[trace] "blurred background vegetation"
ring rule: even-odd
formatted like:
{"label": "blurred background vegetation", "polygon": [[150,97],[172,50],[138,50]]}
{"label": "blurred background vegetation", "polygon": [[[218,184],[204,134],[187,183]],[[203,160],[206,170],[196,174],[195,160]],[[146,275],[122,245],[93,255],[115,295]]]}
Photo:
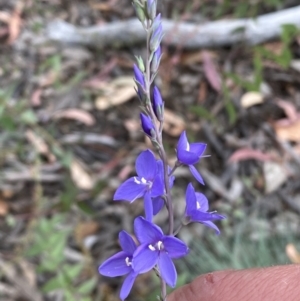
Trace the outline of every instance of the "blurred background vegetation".
{"label": "blurred background vegetation", "polygon": [[[101,26],[134,18],[134,13],[130,0],[85,1],[49,0],[2,0],[0,4],[0,293],[0,300],[10,301],[73,300],[118,301],[118,291],[122,282],[121,278],[111,279],[99,276],[97,269],[100,263],[119,250],[117,235],[122,228],[132,233],[132,220],[143,212],[142,201],[130,205],[111,201],[117,186],[134,173],[134,161],[139,152],[151,146],[140,130],[138,101],[133,88],[132,69],[135,55],[145,55],[145,44],[134,44],[130,47],[109,47],[103,48],[54,42],[47,34],[47,26],[56,19],[63,20],[80,28]],[[165,144],[171,165],[176,160],[174,150],[180,132],[186,129],[192,140],[208,143],[207,157],[197,166],[207,184],[203,187],[194,183],[210,199],[210,208],[226,215],[227,219],[218,224],[221,230],[220,236],[198,224],[183,229],[178,236],[190,245],[191,253],[184,259],[177,262],[179,277],[178,285],[182,285],[202,273],[229,268],[243,268],[300,262],[299,216],[300,212],[300,29],[290,24],[284,25],[277,39],[251,47],[242,42],[220,48],[186,50],[183,40],[177,47],[168,47],[168,35],[163,42],[164,55],[157,81],[166,104]],[[201,24],[222,19],[251,18],[300,5],[298,1],[268,0],[247,1],[239,0],[158,0],[160,10],[165,18],[178,22]],[[154,274],[148,273],[139,277],[128,300],[153,300],[158,292],[158,280]],[[177,223],[184,211],[184,194],[187,183],[193,180],[189,172],[183,168],[176,173],[176,184],[173,190]],[[164,210],[155,220],[164,228],[167,214]]]}

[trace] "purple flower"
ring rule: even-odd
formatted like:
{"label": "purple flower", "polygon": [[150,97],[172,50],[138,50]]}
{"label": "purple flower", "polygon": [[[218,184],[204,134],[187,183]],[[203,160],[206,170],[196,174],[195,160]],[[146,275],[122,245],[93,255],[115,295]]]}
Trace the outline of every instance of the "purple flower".
{"label": "purple flower", "polygon": [[[152,197],[153,205],[153,215],[155,215],[159,213],[159,212],[163,207],[165,203],[163,198],[160,195],[159,197],[153,198]],[[158,173],[161,175],[163,183],[164,183],[164,169],[162,160],[157,160],[158,169]],[[169,177],[169,182],[170,188],[172,188],[174,184],[175,176],[174,177],[173,175]],[[169,165],[168,167],[168,173],[172,172],[171,171],[171,169]]]}
{"label": "purple flower", "polygon": [[203,224],[215,230],[216,234],[220,234],[218,227],[211,221],[216,220],[220,220],[225,219],[225,217],[214,212],[207,212],[209,208],[207,198],[201,193],[195,192],[193,185],[191,183],[187,186],[186,193],[186,208],[185,215],[189,223],[190,222],[198,222]]}
{"label": "purple flower", "polygon": [[144,204],[146,219],[152,221],[153,214],[153,210],[152,197],[157,197],[163,195],[164,191],[164,186],[162,178],[159,172],[156,160],[154,154],[149,150],[144,151],[137,157],[135,166],[136,168],[137,176],[131,178],[125,181],[116,191],[113,200],[118,201],[123,200],[131,202],[135,201],[138,198],[144,197]]}
{"label": "purple flower", "polygon": [[99,273],[105,276],[110,277],[122,276],[128,274],[123,283],[120,293],[120,297],[123,301],[128,295],[138,274],[132,267],[132,261],[133,255],[137,248],[137,247],[131,236],[125,231],[121,231],[119,234],[119,240],[123,251],[119,252],[108,259],[99,267]]}
{"label": "purple flower", "polygon": [[163,109],[164,105],[162,99],[159,89],[155,86],[153,90],[153,105],[154,111],[156,116],[159,121],[163,121]]}
{"label": "purple flower", "polygon": [[139,97],[142,98],[143,94],[144,94],[145,84],[144,75],[135,63],[134,65],[134,74],[135,80],[137,84],[138,88],[137,87]]}
{"label": "purple flower", "polygon": [[199,182],[204,185],[204,181],[199,173],[193,165],[197,163],[199,161],[205,150],[207,145],[204,143],[189,143],[186,136],[186,132],[184,131],[183,131],[179,139],[177,146],[177,156],[178,160],[181,164],[188,165],[191,172],[198,182]]}
{"label": "purple flower", "polygon": [[179,239],[172,236],[166,236],[159,227],[141,217],[137,217],[134,222],[134,230],[137,238],[141,244],[134,253],[132,264],[135,271],[139,273],[144,273],[152,269],[157,264],[161,276],[168,285],[172,287],[175,287],[177,279],[177,273],[172,259],[183,257],[188,253],[188,247]]}
{"label": "purple flower", "polygon": [[151,138],[153,138],[153,134],[152,134],[153,132],[155,136],[155,131],[154,126],[151,119],[146,115],[142,113],[140,113],[140,116],[142,128],[145,133],[146,134]]}

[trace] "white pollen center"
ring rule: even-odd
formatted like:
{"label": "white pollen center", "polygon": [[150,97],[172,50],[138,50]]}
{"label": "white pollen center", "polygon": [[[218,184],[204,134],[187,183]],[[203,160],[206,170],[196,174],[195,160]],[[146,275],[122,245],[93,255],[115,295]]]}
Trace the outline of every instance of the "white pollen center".
{"label": "white pollen center", "polygon": [[130,262],[129,257],[126,257],[125,261],[127,266],[128,266],[128,267],[132,265],[132,262]]}
{"label": "white pollen center", "polygon": [[141,183],[135,176],[134,178],[134,182],[138,184],[142,184]]}
{"label": "white pollen center", "polygon": [[200,203],[198,201],[196,202],[197,210],[201,208]]}
{"label": "white pollen center", "polygon": [[143,184],[147,184],[147,180],[144,178],[142,178],[141,181]]}
{"label": "white pollen center", "polygon": [[190,145],[191,144],[187,143],[186,148],[187,151],[190,151]]}
{"label": "white pollen center", "polygon": [[157,244],[158,249],[161,250],[163,245],[162,241],[159,241]]}
{"label": "white pollen center", "polygon": [[151,251],[155,251],[156,250],[155,247],[150,244],[148,247]]}

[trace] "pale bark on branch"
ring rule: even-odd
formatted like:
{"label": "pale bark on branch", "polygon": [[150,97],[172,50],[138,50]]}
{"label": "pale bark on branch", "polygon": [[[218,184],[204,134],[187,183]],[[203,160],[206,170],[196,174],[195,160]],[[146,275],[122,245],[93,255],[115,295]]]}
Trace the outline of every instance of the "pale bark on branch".
{"label": "pale bark on branch", "polygon": [[[165,34],[164,43],[171,46],[179,46],[188,49],[206,48],[228,46],[241,42],[252,45],[258,44],[279,37],[282,29],[282,25],[292,24],[300,29],[300,6],[291,8],[272,13],[266,14],[253,19],[222,20],[201,24],[195,24],[177,21],[165,20],[162,21]],[[93,26],[88,28],[80,28],[60,20],[54,21],[48,24],[47,31],[48,38],[61,43],[85,45],[98,48],[131,46],[135,44],[143,42],[145,38],[145,33],[140,23],[137,19],[131,19],[126,21],[119,21],[102,25]]]}

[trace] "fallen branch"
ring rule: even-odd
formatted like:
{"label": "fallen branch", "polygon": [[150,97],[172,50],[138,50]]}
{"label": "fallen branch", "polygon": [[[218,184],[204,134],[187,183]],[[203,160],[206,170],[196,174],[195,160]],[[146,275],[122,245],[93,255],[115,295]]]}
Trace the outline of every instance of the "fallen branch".
{"label": "fallen branch", "polygon": [[[163,26],[165,33],[164,43],[174,46],[180,45],[186,49],[191,49],[211,47],[216,47],[232,45],[238,42],[243,42],[252,45],[261,43],[280,36],[282,24],[293,24],[300,29],[300,6],[295,7],[260,16],[255,19],[221,20],[201,25],[167,20],[163,20]],[[130,46],[144,41],[145,37],[145,33],[141,25],[137,19],[131,19],[126,21],[120,21],[87,28],[80,28],[60,20],[52,21],[47,28],[47,35],[49,39],[62,43],[73,44],[79,44],[98,48]]]}

